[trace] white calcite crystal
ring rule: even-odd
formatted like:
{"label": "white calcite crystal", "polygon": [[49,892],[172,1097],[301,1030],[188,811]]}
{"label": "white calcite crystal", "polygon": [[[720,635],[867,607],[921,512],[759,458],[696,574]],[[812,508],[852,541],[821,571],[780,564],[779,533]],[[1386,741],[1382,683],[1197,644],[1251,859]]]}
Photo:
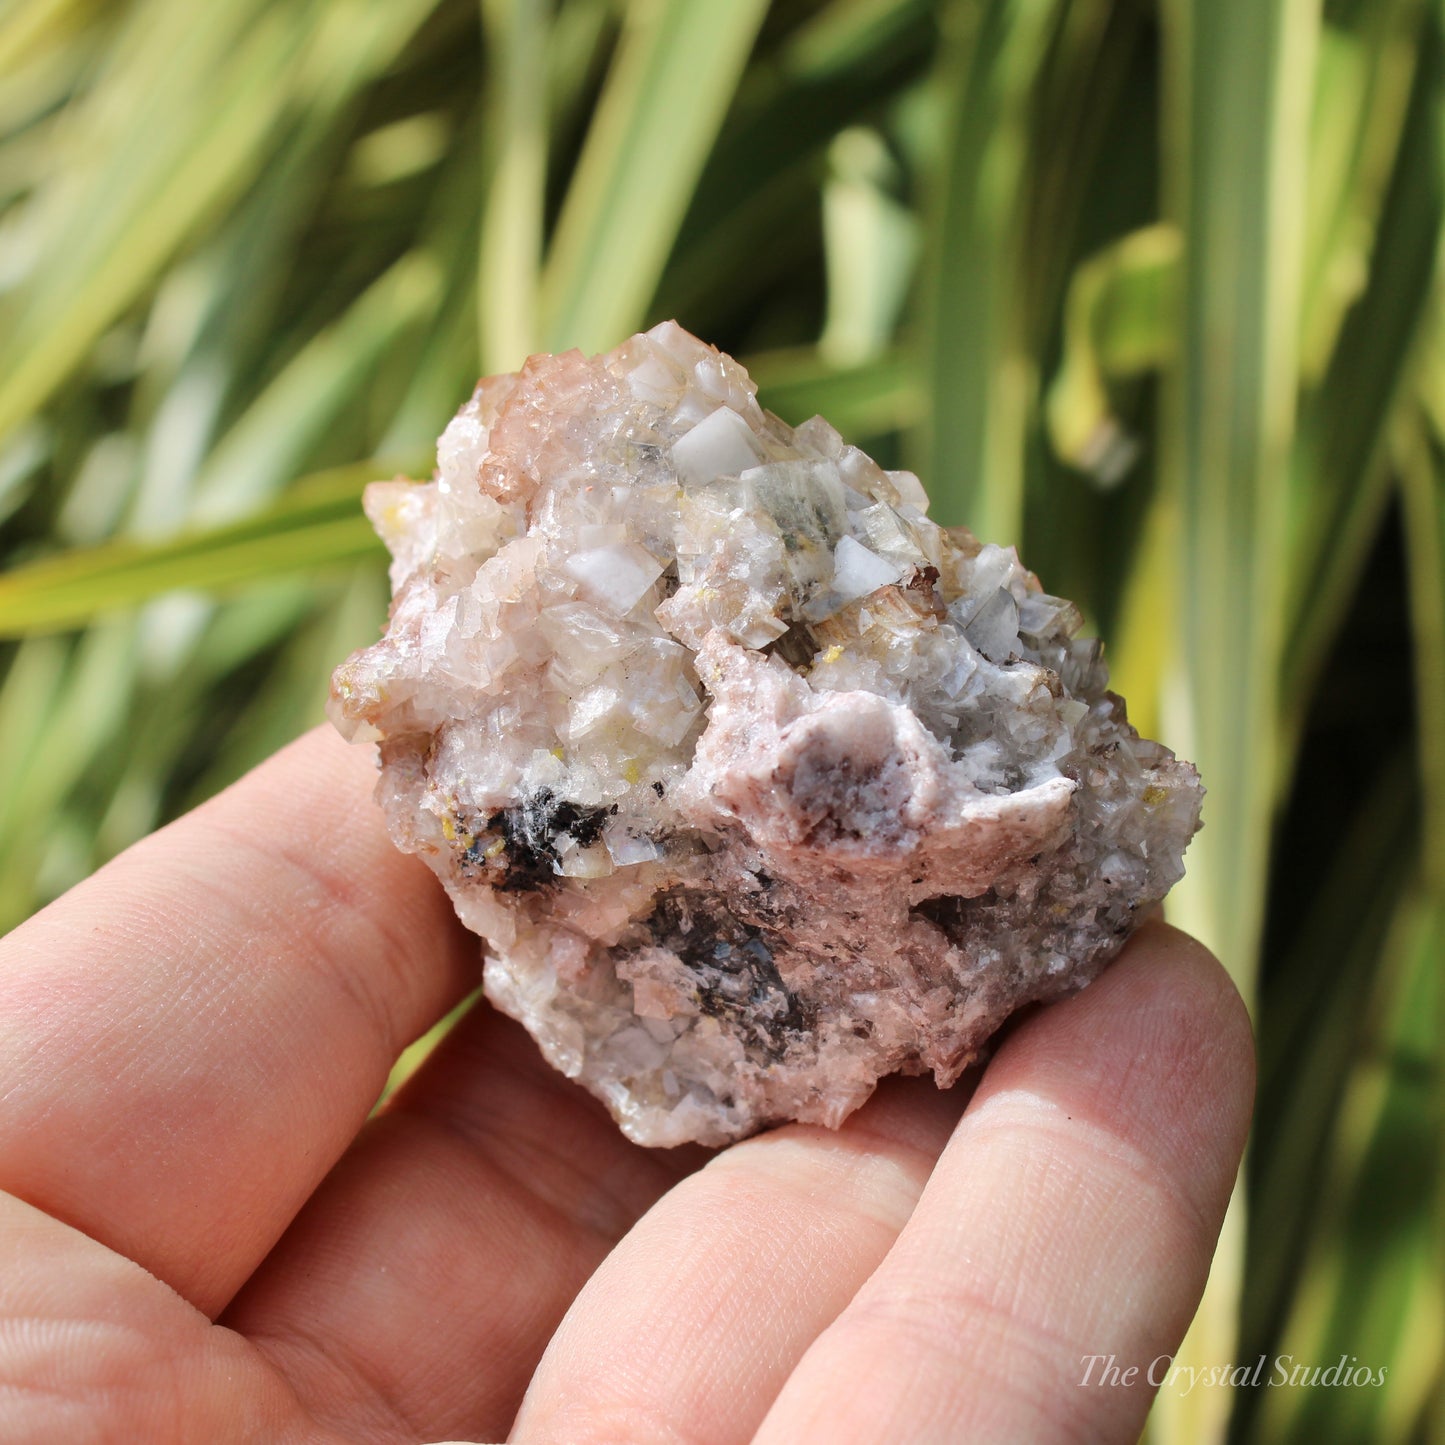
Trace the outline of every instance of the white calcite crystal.
{"label": "white calcite crystal", "polygon": [[434,481],[375,483],[365,507],[391,552],[394,600],[385,637],[336,671],[332,718],[347,736],[380,741],[382,802],[394,839],[437,871],[465,924],[486,940],[486,995],[530,1030],[551,1063],[601,1097],[630,1138],[646,1144],[722,1143],[790,1118],[836,1126],[894,1070],[953,1082],[1015,1008],[1081,987],[1102,969],[1146,910],[1179,878],[1203,791],[1193,768],[1133,731],[1074,605],[1045,594],[1012,552],[931,522],[916,478],[882,469],[818,417],[793,430],[760,407],[740,365],[669,322],[593,360],[576,353],[532,358],[518,374],[485,379],[441,437]]}

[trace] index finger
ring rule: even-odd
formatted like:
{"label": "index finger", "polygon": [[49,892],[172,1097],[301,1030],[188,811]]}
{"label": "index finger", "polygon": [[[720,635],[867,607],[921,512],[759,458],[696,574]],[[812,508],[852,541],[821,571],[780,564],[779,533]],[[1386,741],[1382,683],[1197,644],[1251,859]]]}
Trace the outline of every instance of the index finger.
{"label": "index finger", "polygon": [[351,749],[329,730],[317,728],[210,802],[135,846],[0,942],[0,1186],[149,1268],[204,1311],[216,1313],[260,1260],[366,1118],[398,1053],[476,982],[479,942],[462,930],[430,870],[392,847],[372,795],[376,770],[370,750]]}

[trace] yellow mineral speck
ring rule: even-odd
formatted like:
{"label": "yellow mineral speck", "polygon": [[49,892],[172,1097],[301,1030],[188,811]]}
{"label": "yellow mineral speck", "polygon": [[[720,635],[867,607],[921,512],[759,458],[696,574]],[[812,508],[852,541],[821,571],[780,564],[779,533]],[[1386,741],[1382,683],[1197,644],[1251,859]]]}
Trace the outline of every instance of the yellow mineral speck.
{"label": "yellow mineral speck", "polygon": [[1146,807],[1156,807],[1167,799],[1168,795],[1167,790],[1157,785],[1148,785],[1142,794],[1142,801]]}
{"label": "yellow mineral speck", "polygon": [[484,857],[488,859],[494,858],[500,855],[505,849],[505,840],[500,837],[491,842],[484,852]]}
{"label": "yellow mineral speck", "polygon": [[835,662],[843,655],[844,649],[840,644],[833,644],[828,647],[822,655],[821,662],[826,663],[831,663]]}
{"label": "yellow mineral speck", "polygon": [[628,758],[623,762],[621,770],[624,780],[630,785],[634,785],[640,780],[641,774],[640,767],[636,759]]}
{"label": "yellow mineral speck", "polygon": [[559,746],[550,749],[551,755],[559,761],[564,759],[564,749]]}
{"label": "yellow mineral speck", "polygon": [[443,834],[449,842],[455,842],[457,837],[457,832],[452,819],[449,815],[442,815],[441,820],[441,826]]}

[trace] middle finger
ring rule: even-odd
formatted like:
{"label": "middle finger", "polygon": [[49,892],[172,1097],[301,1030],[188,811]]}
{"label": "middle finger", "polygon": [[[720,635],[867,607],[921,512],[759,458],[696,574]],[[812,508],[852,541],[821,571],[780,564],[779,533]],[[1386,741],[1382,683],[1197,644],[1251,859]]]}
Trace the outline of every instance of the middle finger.
{"label": "middle finger", "polygon": [[798,1359],[881,1261],[908,1218],[966,1100],[966,1087],[942,1094],[930,1081],[893,1079],[838,1131],[794,1124],[733,1146],[667,1194],[608,1257],[574,1303],[539,1367],[511,1438],[516,1445],[565,1440],[571,1445],[626,1439],[630,1445],[712,1445],[749,1439]]}

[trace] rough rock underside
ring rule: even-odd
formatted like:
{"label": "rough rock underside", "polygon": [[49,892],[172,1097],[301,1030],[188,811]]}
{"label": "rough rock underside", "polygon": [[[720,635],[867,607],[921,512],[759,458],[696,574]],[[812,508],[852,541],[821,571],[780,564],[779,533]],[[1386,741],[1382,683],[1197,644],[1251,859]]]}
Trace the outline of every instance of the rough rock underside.
{"label": "rough rock underside", "polygon": [[365,507],[391,551],[394,600],[385,637],[336,671],[332,717],[346,735],[380,742],[380,799],[396,842],[434,867],[466,925],[486,940],[486,994],[529,1029],[552,1064],[599,1095],[631,1138],[646,1144],[721,1143],[788,1118],[838,1125],[889,1072],[925,1073],[949,1085],[1017,1006],[1077,989],[1100,971],[1145,911],[1177,881],[1203,796],[1194,768],[1134,732],[1074,604],[1045,594],[1012,552],[930,522],[917,479],[882,469],[817,417],[794,430],[763,409],[737,363],[668,322],[601,357],[535,356],[519,373],[486,379],[441,436],[435,480],[373,484]]}

